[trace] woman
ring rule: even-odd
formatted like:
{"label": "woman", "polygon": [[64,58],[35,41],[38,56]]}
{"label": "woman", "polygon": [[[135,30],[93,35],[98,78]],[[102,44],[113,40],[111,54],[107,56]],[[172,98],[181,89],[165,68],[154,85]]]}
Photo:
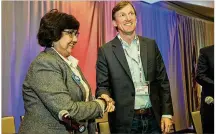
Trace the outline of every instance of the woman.
{"label": "woman", "polygon": [[[95,122],[93,118],[102,117],[106,104],[104,100],[100,99],[92,100],[91,90],[78,65],[78,60],[70,55],[72,49],[77,42],[79,23],[74,16],[59,12],[58,10],[52,10],[41,19],[39,31],[37,36],[39,44],[46,49],[38,55],[31,65],[23,85],[23,94],[25,109],[25,114],[19,130],[19,134],[67,134],[71,132],[71,129],[66,122],[62,121],[65,113],[61,111],[67,111],[70,117],[77,122],[86,126],[86,130],[82,133],[95,133]],[[108,112],[112,112],[114,110],[114,106],[109,105]],[[79,133],[76,130],[75,133]]]}

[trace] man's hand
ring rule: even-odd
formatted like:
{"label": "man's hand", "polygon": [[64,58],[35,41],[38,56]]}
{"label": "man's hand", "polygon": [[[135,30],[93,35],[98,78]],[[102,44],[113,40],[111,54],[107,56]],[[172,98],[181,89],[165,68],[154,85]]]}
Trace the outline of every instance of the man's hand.
{"label": "man's hand", "polygon": [[161,129],[163,133],[169,133],[170,131],[170,127],[171,127],[173,123],[172,119],[166,117],[162,117],[161,120]]}
{"label": "man's hand", "polygon": [[113,112],[115,109],[115,105],[114,107],[115,101],[107,95],[106,94],[102,94],[100,97],[106,100],[107,106],[106,110],[104,111],[109,112]]}

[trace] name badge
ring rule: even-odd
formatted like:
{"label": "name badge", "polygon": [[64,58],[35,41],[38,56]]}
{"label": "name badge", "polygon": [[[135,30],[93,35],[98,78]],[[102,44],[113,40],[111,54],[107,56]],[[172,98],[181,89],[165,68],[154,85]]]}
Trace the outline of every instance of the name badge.
{"label": "name badge", "polygon": [[72,79],[78,84],[80,84],[80,78],[76,75],[73,73],[72,74]]}
{"label": "name badge", "polygon": [[137,85],[135,91],[136,89],[136,95],[150,95],[149,84],[148,80],[146,83],[145,81],[145,83],[141,85]]}
{"label": "name badge", "polygon": [[136,89],[136,95],[149,95],[149,87],[147,86],[138,86]]}

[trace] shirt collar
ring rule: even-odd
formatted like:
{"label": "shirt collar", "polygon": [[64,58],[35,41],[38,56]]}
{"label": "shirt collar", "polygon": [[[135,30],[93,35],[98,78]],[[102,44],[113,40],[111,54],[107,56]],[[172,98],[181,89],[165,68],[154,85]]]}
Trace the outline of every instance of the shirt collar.
{"label": "shirt collar", "polygon": [[60,53],[58,53],[54,47],[51,48],[57,52],[57,53],[68,65],[74,67],[72,68],[76,68],[78,64],[79,60],[72,56],[71,55],[67,58],[63,57]]}
{"label": "shirt collar", "polygon": [[[121,42],[124,48],[125,47],[130,47],[130,46],[126,41],[121,38],[120,34],[117,35],[117,36]],[[139,39],[137,35],[136,34],[134,38],[131,43],[132,44],[138,44],[137,41],[138,43]]]}

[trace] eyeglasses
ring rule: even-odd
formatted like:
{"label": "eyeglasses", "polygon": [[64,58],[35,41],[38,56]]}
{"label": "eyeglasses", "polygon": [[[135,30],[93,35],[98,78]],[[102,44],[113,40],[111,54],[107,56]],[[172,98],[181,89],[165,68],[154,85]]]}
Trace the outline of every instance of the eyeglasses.
{"label": "eyeglasses", "polygon": [[78,37],[80,33],[79,34],[78,30],[70,29],[66,29],[62,31],[68,33],[71,37],[75,36]]}

